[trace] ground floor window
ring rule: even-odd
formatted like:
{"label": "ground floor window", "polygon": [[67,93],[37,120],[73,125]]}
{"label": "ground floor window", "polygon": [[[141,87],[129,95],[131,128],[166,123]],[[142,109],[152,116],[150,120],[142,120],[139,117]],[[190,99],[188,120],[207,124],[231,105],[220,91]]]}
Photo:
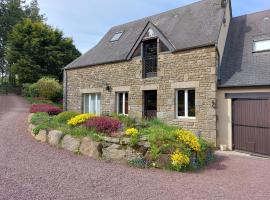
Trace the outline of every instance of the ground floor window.
{"label": "ground floor window", "polygon": [[179,118],[195,118],[195,90],[193,89],[189,89],[185,90],[177,90],[176,95],[176,116]]}
{"label": "ground floor window", "polygon": [[128,115],[128,92],[119,92],[121,93],[117,93],[116,98],[117,103],[115,104],[117,105],[116,109],[118,114],[127,115]]}
{"label": "ground floor window", "polygon": [[101,107],[100,109],[101,105],[101,95],[99,94],[84,94],[84,113],[92,113],[98,115],[100,115]]}

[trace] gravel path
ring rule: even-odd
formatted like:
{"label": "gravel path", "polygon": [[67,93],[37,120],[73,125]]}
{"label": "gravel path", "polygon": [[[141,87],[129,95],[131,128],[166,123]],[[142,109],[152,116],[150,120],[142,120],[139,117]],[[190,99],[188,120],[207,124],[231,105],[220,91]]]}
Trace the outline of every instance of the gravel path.
{"label": "gravel path", "polygon": [[225,156],[219,158],[219,161],[212,165],[207,169],[197,173],[179,173],[157,170],[141,170],[118,164],[99,161],[84,157],[74,155],[68,152],[58,149],[53,148],[46,144],[42,144],[34,141],[26,131],[26,120],[28,113],[28,104],[21,98],[14,95],[8,96],[0,96],[0,200],[33,200],[62,199],[67,200],[71,199],[78,200],[82,199],[89,200],[106,200],[117,199],[152,200],[207,199],[234,199],[239,200],[270,199],[270,160]]}

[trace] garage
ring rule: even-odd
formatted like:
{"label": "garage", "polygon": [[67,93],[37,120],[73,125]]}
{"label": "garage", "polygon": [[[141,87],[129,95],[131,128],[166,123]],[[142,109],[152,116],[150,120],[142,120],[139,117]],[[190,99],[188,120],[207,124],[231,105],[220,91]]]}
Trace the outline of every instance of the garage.
{"label": "garage", "polygon": [[259,154],[270,155],[270,99],[268,94],[242,94],[235,98],[238,95],[234,95],[234,98],[232,98],[232,114],[233,148],[236,150],[240,150]]}

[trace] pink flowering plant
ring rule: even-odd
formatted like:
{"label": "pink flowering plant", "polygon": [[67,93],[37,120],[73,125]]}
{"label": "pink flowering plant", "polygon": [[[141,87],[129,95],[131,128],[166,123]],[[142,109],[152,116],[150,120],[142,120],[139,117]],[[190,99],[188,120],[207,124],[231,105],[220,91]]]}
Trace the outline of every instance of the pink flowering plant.
{"label": "pink flowering plant", "polygon": [[30,113],[34,113],[43,112],[48,113],[50,115],[57,115],[63,111],[61,108],[48,104],[33,104],[32,106],[31,104]]}
{"label": "pink flowering plant", "polygon": [[119,120],[108,117],[102,116],[104,117],[94,117],[88,120],[85,124],[86,127],[89,128],[93,129],[98,132],[106,134],[110,136],[113,136],[114,133],[118,131],[118,130],[121,126],[121,122]]}

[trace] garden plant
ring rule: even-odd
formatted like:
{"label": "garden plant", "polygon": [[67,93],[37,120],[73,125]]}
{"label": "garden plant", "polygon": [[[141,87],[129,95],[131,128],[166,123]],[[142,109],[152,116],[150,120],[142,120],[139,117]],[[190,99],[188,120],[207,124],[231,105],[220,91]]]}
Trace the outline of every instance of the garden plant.
{"label": "garden plant", "polygon": [[103,141],[106,137],[117,138],[127,138],[130,148],[137,151],[141,151],[142,146],[139,144],[143,141],[150,145],[144,148],[145,151],[138,156],[128,161],[132,166],[144,168],[153,167],[173,170],[178,171],[185,171],[199,169],[206,165],[213,160],[213,145],[203,138],[202,137],[198,137],[192,132],[175,126],[171,126],[157,119],[140,121],[127,116],[122,116],[114,114],[111,116],[97,116],[93,114],[80,114],[72,111],[62,112],[47,105],[37,104],[32,106],[31,111],[36,114],[32,115],[31,123],[36,125],[34,132],[36,135],[41,129],[50,130],[58,130],[77,138],[89,137],[95,141]]}

